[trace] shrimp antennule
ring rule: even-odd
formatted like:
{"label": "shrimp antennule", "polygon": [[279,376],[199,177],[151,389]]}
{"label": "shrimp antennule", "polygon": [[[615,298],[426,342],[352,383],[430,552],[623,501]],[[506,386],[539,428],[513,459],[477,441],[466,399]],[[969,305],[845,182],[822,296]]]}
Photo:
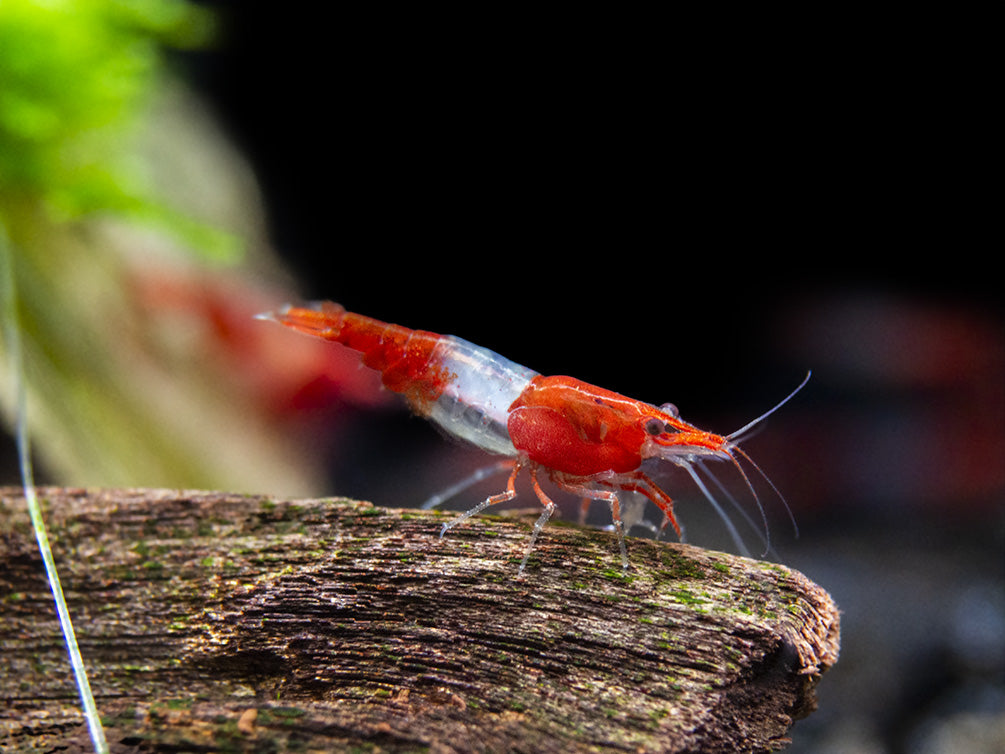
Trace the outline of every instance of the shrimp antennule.
{"label": "shrimp antennule", "polygon": [[[785,498],[777,487],[759,465],[738,444],[739,438],[756,427],[795,396],[807,383],[813,373],[809,370],[806,377],[791,393],[769,410],[726,437],[727,443],[724,449],[739,472],[752,495],[762,518],[765,548],[762,557],[771,551],[770,532],[765,511],[751,479],[741,464],[737,455],[745,459],[768,485],[782,503],[792,524],[795,537],[799,537],[799,529],[793,513]],[[711,496],[705,487],[699,483],[703,493],[711,500]],[[735,541],[737,537],[734,527],[730,524],[730,532]],[[692,476],[698,484],[698,478],[695,472],[689,468]],[[716,506],[722,516],[723,512]]]}
{"label": "shrimp antennule", "polygon": [[769,410],[737,430],[727,435],[725,439],[735,443],[744,434],[763,421],[793,398],[807,383],[812,375],[812,371],[808,371],[807,375],[800,384],[786,397]]}
{"label": "shrimp antennule", "polygon": [[735,545],[740,551],[742,555],[749,557],[750,553],[743,541],[732,520],[720,504],[711,493],[695,469],[691,464],[685,464],[683,467],[691,477],[699,489],[712,506],[717,514],[724,523]]}

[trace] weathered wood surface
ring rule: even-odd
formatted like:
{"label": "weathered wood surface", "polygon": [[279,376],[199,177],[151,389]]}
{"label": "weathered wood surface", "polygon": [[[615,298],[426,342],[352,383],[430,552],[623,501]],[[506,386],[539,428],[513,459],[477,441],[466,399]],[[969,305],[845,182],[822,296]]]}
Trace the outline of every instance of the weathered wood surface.
{"label": "weathered wood surface", "polygon": [[[445,513],[395,510],[340,499],[285,501],[261,497],[167,490],[82,490],[40,489],[61,578],[113,752],[203,751],[562,752],[742,752],[782,749],[791,723],[814,708],[813,687],[838,653],[838,614],[828,594],[800,574],[780,566],[683,545],[630,540],[631,571],[623,575],[613,533],[551,525],[545,529],[523,578],[515,578],[529,529],[526,520],[482,516],[438,539]],[[89,744],[40,559],[19,491],[4,490],[0,502],[0,745],[2,751],[88,751]]]}

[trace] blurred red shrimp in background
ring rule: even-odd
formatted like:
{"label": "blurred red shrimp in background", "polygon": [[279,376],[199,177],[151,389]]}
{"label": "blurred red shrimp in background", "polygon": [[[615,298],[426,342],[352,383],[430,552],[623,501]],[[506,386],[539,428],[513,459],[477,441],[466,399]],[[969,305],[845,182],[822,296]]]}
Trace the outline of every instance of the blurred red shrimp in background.
{"label": "blurred red shrimp in background", "polygon": [[811,456],[799,471],[785,470],[793,501],[811,515],[848,511],[860,516],[930,514],[946,520],[988,513],[998,507],[1005,492],[1005,340],[1000,319],[982,306],[879,292],[849,292],[794,303],[795,315],[778,322],[779,346],[791,358],[811,362],[818,372],[817,399],[813,406],[777,419],[788,424],[786,430],[762,438],[766,453],[781,452],[781,443],[799,442]]}
{"label": "blurred red shrimp in background", "polygon": [[[209,412],[225,410],[234,422],[205,428],[210,434],[233,430],[229,436],[219,435],[217,443],[234,447],[220,451],[220,457],[234,457],[232,464],[222,463],[213,469],[220,474],[217,487],[245,489],[248,478],[257,479],[256,487],[282,494],[319,495],[332,492],[331,463],[343,433],[357,416],[400,409],[373,374],[347,353],[304,338],[292,343],[275,330],[263,327],[252,317],[277,296],[289,296],[280,288],[226,269],[214,272],[175,263],[150,264],[148,260],[128,269],[128,300],[137,320],[126,330],[133,339],[131,349],[146,356],[150,373],[170,372],[172,383],[188,391],[189,410],[198,409],[201,395],[214,405]],[[171,386],[162,384],[150,395],[153,402],[170,402]],[[261,461],[273,455],[273,462]],[[249,453],[246,463],[239,459]]]}
{"label": "blurred red shrimp in background", "polygon": [[335,403],[371,409],[395,405],[392,397],[381,389],[379,378],[359,366],[358,360],[343,350],[327,348],[321,343],[298,339],[294,344],[273,329],[262,328],[253,317],[283,292],[237,276],[207,274],[205,270],[186,270],[180,267],[159,267],[146,264],[130,271],[132,302],[144,320],[144,327],[162,331],[166,342],[171,342],[170,330],[181,333],[186,342],[178,345],[180,354],[200,354],[247,391],[249,403],[277,416],[290,418],[316,411],[329,411]]}

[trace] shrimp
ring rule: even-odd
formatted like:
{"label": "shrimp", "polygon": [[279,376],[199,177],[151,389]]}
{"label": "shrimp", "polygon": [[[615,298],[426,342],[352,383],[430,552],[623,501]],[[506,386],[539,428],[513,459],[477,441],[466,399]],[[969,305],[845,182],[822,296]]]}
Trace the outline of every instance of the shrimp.
{"label": "shrimp", "polygon": [[696,470],[705,459],[729,460],[738,470],[756,500],[758,495],[739,460],[744,459],[781,496],[763,472],[737,444],[739,438],[793,397],[806,384],[811,374],[788,396],[769,411],[728,436],[702,430],[682,420],[674,404],[651,405],[567,376],[545,376],[460,338],[411,329],[350,312],[333,302],[318,302],[303,307],[289,306],[257,316],[312,336],[339,343],[361,353],[363,363],[381,372],[384,387],[403,395],[413,411],[433,422],[448,434],[503,459],[426,503],[429,508],[494,472],[509,472],[505,489],[444,524],[439,536],[489,507],[514,500],[518,475],[526,469],[543,510],[535,523],[517,574],[522,575],[540,533],[557,508],[541,486],[539,476],[544,473],[557,488],[578,496],[586,503],[593,500],[605,501],[610,508],[625,571],[629,567],[619,493],[638,493],[654,503],[664,514],[661,531],[671,524],[679,539],[682,533],[673,511],[673,500],[642,469],[643,463],[654,458],[683,467],[737,535]]}

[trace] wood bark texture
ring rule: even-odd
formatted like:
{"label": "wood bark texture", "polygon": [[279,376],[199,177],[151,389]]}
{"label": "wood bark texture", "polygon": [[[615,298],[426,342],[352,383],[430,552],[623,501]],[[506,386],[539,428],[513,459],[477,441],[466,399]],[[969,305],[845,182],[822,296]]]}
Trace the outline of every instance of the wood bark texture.
{"label": "wood bark texture", "polygon": [[[799,573],[779,565],[688,546],[630,539],[631,570],[622,573],[615,536],[608,532],[551,524],[543,531],[523,577],[515,578],[530,530],[527,519],[481,515],[438,538],[449,513],[385,508],[343,499],[285,500],[256,496],[174,490],[45,488],[39,491],[64,589],[112,752],[319,751],[408,752],[754,752],[784,749],[790,725],[815,707],[813,687],[838,654],[839,616],[829,594]],[[0,498],[0,747],[4,751],[88,751],[90,745],[39,554],[20,491],[7,489]]]}

